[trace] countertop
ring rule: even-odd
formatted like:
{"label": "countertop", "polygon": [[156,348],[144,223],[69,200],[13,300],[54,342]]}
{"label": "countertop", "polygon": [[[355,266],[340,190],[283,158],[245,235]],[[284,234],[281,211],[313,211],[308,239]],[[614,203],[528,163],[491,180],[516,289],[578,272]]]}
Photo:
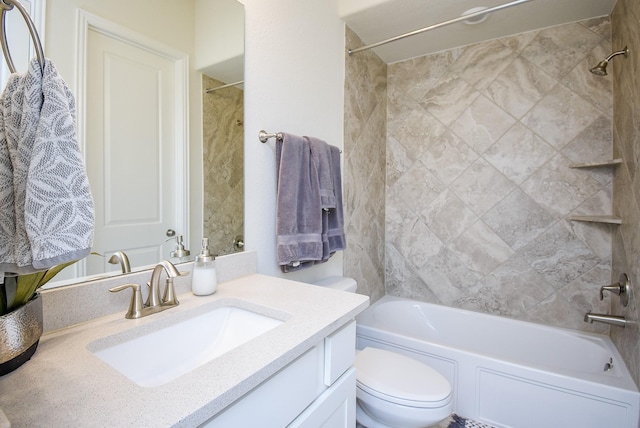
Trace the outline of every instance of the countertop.
{"label": "countertop", "polygon": [[[319,342],[323,338],[353,318],[368,306],[368,297],[258,274],[252,274],[219,284],[217,292],[213,296],[198,297],[188,293],[179,296],[180,306],[137,320],[124,319],[124,311],[46,334],[42,337],[37,351],[31,360],[15,371],[0,378],[0,406],[13,427],[128,426],[142,427],[181,426],[192,427],[204,422],[265,380]],[[287,322],[162,386],[148,388],[139,386],[93,355],[86,347],[95,340],[174,316],[204,304],[213,304],[224,299],[234,299],[240,307],[259,308],[260,313],[286,314]]]}

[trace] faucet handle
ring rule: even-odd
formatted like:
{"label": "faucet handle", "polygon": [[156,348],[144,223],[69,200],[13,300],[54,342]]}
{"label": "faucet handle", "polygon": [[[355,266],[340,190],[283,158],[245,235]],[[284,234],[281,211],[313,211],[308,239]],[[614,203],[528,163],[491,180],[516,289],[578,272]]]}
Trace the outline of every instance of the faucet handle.
{"label": "faucet handle", "polygon": [[600,300],[602,301],[604,298],[604,292],[607,291],[617,295],[619,295],[624,292],[622,287],[621,287],[619,283],[609,285],[600,287]]}
{"label": "faucet handle", "polygon": [[166,280],[164,294],[163,293],[162,306],[176,306],[180,304],[176,296],[173,279],[172,277],[168,277]]}
{"label": "faucet handle", "polygon": [[131,319],[136,319],[141,317],[143,308],[142,297],[139,284],[132,283],[130,284],[126,284],[114,287],[109,289],[110,292],[118,292],[123,290],[127,288],[133,288],[133,293],[129,308],[124,318]]}
{"label": "faucet handle", "polygon": [[[175,306],[179,305],[179,301],[177,298],[175,291],[173,277],[170,276],[166,278],[165,287],[161,304],[164,306]],[[186,271],[179,271],[179,276],[186,276],[190,274]]]}
{"label": "faucet handle", "polygon": [[619,278],[619,282],[610,285],[604,286],[600,288],[600,300],[602,301],[604,298],[604,292],[607,291],[615,294],[620,296],[620,301],[623,306],[627,306],[629,301],[629,295],[631,290],[628,276],[624,273],[622,273]]}

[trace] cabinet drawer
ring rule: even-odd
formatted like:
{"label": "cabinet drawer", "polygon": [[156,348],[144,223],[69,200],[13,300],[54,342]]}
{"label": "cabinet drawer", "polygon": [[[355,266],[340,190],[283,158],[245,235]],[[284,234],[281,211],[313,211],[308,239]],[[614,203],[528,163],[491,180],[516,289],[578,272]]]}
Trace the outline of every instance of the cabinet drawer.
{"label": "cabinet drawer", "polygon": [[339,330],[326,337],[324,341],[324,384],[328,386],[332,385],[343,373],[353,366],[355,357],[356,334],[356,325],[355,321],[351,321]]}

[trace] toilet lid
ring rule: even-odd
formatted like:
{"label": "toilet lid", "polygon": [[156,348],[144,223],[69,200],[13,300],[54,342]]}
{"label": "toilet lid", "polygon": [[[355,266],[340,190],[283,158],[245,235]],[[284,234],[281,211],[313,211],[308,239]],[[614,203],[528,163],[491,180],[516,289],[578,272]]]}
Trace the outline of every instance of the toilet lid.
{"label": "toilet lid", "polygon": [[376,395],[390,397],[394,402],[399,400],[412,402],[433,403],[448,399],[452,391],[450,384],[444,376],[432,368],[421,362],[403,355],[377,348],[367,348],[357,353],[355,362],[357,382],[360,386],[364,386],[370,392],[375,391]]}

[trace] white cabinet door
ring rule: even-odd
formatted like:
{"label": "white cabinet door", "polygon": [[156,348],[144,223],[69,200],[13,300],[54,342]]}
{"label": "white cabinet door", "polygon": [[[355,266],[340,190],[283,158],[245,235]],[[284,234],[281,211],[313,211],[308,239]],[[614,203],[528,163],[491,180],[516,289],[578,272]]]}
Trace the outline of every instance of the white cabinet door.
{"label": "white cabinet door", "polygon": [[308,408],[287,427],[291,428],[353,428],[356,424],[356,373],[355,368],[351,368],[345,373]]}

